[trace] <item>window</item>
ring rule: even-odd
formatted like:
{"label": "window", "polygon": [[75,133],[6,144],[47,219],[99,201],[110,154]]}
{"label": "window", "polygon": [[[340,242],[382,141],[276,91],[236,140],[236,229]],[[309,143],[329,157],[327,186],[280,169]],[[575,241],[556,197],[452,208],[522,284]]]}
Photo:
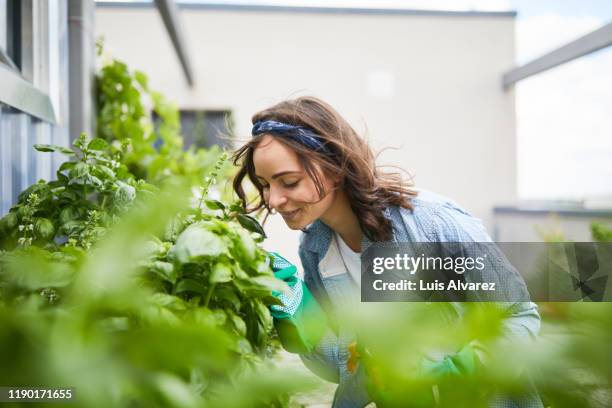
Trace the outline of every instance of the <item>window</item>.
{"label": "window", "polygon": [[50,78],[49,55],[49,49],[50,35],[57,26],[58,21],[50,21],[51,11],[58,9],[59,5],[64,3],[40,1],[0,0],[0,84],[0,103],[28,114],[47,123],[57,124],[57,116],[52,101],[49,96],[50,85],[58,78]]}
{"label": "window", "polygon": [[[231,111],[227,110],[204,110],[182,109],[179,111],[180,117],[181,131],[184,141],[184,149],[192,145],[196,147],[207,148],[216,145],[223,147],[229,147],[230,143],[228,139],[233,125]],[[159,119],[155,112],[153,112],[153,121],[156,127]],[[162,141],[157,141],[156,148],[160,145]]]}
{"label": "window", "polygon": [[21,7],[18,0],[0,0],[0,27],[4,27],[0,31],[0,64],[7,66],[14,70],[19,71],[21,62]]}
{"label": "window", "polygon": [[231,111],[223,110],[180,110],[180,116],[182,133],[185,139],[185,147],[192,145],[199,147],[209,147],[213,145],[227,146],[229,141],[226,138],[230,131],[231,123]]}
{"label": "window", "polygon": [[27,187],[42,178],[50,180],[54,177],[55,170],[64,158],[59,154],[38,153],[31,146],[36,143],[49,143],[67,146],[69,141],[67,112],[68,100],[68,0],[0,0],[0,215],[6,213],[17,200],[17,195]]}

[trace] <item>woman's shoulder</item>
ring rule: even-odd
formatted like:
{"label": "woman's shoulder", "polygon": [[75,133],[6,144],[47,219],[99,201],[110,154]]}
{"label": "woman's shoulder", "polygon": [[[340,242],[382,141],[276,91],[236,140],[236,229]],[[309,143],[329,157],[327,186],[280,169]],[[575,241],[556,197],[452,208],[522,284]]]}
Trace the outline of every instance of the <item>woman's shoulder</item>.
{"label": "woman's shoulder", "polygon": [[402,215],[409,214],[418,217],[425,217],[447,211],[455,211],[465,215],[472,216],[469,212],[455,201],[448,197],[432,191],[423,189],[415,189],[418,193],[415,197],[411,198],[413,209],[398,207],[402,214]]}
{"label": "woman's shoulder", "polygon": [[424,239],[429,241],[448,240],[461,240],[465,239],[474,240],[488,241],[489,239],[481,220],[475,217],[455,201],[443,195],[427,190],[419,189],[416,197],[412,198],[413,209],[398,208],[401,217],[395,221],[402,223],[414,233],[418,239]]}
{"label": "woman's shoulder", "polygon": [[466,212],[459,204],[450,198],[444,195],[434,192],[430,190],[421,189],[417,189],[417,195],[411,199],[414,206],[420,208],[434,208],[438,209],[444,207],[455,207],[465,212]]}

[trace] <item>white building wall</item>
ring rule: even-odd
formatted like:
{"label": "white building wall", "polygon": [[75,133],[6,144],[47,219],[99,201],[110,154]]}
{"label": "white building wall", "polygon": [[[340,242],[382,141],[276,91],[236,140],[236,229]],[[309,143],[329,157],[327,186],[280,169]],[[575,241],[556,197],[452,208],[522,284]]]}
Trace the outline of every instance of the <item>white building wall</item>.
{"label": "white building wall", "polygon": [[[516,165],[514,93],[502,91],[501,76],[514,62],[514,16],[507,14],[369,14],[192,8],[181,10],[180,14],[197,86],[189,88],[158,12],[154,7],[116,7],[105,5],[96,10],[96,35],[104,36],[107,52],[150,75],[150,85],[176,101],[181,108],[204,109],[228,109],[233,112],[238,136],[249,137],[252,114],[283,99],[308,94],[320,97],[332,104],[363,134],[367,125],[368,136],[375,149],[391,146],[398,149],[381,153],[379,163],[398,165],[412,174],[416,185],[451,197],[484,221],[487,228],[492,226],[492,207],[496,204],[513,202],[516,198]],[[297,232],[289,231],[277,215],[266,228],[271,236],[266,244],[297,261]]]}

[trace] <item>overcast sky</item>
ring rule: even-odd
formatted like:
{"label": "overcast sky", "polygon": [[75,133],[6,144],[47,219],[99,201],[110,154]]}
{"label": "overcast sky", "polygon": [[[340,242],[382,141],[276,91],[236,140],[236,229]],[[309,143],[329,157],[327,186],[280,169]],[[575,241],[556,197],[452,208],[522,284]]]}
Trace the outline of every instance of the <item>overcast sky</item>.
{"label": "overcast sky", "polygon": [[[516,91],[517,101],[519,194],[524,198],[572,198],[576,199],[607,196],[612,198],[612,46],[608,48],[528,79],[518,84]],[[515,0],[509,2],[519,13],[517,23],[517,62],[525,62],[543,53],[600,27],[612,20],[612,0]]]}

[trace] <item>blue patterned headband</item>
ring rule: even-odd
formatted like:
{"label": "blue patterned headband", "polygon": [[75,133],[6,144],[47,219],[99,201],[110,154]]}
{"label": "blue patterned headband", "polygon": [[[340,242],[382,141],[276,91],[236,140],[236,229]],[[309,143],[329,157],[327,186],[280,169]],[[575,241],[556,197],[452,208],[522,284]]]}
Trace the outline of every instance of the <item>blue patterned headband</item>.
{"label": "blue patterned headband", "polygon": [[288,137],[309,148],[316,151],[321,151],[326,154],[330,153],[319,136],[311,130],[305,127],[292,125],[272,120],[267,120],[263,121],[259,121],[254,124],[252,130],[252,136],[257,136],[265,133],[269,133],[281,136]]}

